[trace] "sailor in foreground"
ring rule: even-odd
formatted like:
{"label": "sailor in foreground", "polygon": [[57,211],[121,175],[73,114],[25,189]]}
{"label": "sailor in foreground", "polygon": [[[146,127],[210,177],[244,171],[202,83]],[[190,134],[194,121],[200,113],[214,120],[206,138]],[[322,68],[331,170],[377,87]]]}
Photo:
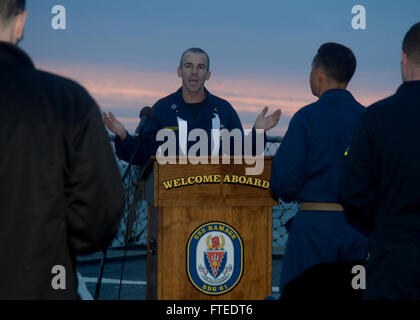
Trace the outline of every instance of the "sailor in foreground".
{"label": "sailor in foreground", "polygon": [[106,248],[114,237],[118,229],[125,198],[122,181],[102,118],[97,104],[85,89],[73,81],[36,69],[29,56],[16,45],[22,36],[27,14],[24,0],[0,0],[0,143],[2,147],[0,159],[0,299],[77,299],[76,255],[90,253]]}
{"label": "sailor in foreground", "polygon": [[363,259],[365,254],[366,238],[359,228],[348,222],[342,208],[338,203],[338,184],[345,151],[348,145],[356,123],[365,108],[357,102],[346,88],[355,71],[356,65],[356,58],[350,49],[337,43],[325,43],[319,49],[313,60],[310,81],[312,93],[320,99],[298,110],[291,120],[287,131],[272,164],[272,172],[270,187],[274,194],[286,202],[298,201],[301,208],[293,219],[284,255],[280,280],[280,294],[287,283],[296,278],[311,267],[318,264]]}
{"label": "sailor in foreground", "polygon": [[403,82],[395,94],[370,106],[362,116],[355,130],[348,154],[344,161],[342,178],[340,184],[340,196],[348,215],[367,228],[372,229],[368,243],[368,252],[366,264],[366,289],[364,293],[364,299],[420,299],[420,148],[418,147],[420,138],[420,22],[417,22],[405,35],[402,46],[401,74]]}

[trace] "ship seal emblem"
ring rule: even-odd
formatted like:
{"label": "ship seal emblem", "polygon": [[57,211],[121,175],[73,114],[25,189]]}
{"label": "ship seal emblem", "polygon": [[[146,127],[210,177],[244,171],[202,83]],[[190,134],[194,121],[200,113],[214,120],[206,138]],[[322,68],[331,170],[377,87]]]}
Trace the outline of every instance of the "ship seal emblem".
{"label": "ship seal emblem", "polygon": [[195,288],[207,295],[221,295],[230,291],[239,283],[243,273],[243,259],[244,253],[242,240],[238,232],[231,226],[222,222],[212,221],[199,226],[192,232],[187,244],[187,272],[189,279]]}

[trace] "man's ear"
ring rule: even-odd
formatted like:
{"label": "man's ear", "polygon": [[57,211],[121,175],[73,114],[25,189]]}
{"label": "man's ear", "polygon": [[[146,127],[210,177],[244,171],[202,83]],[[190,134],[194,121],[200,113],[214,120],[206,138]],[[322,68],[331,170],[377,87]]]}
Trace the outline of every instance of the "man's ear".
{"label": "man's ear", "polygon": [[325,84],[326,80],[327,82],[327,77],[325,73],[322,68],[317,68],[316,71],[316,78],[319,84]]}
{"label": "man's ear", "polygon": [[181,68],[178,66],[177,69],[178,77],[181,78],[182,78]]}
{"label": "man's ear", "polygon": [[26,9],[25,11],[17,15],[13,32],[13,39],[16,44],[22,37],[28,13]]}
{"label": "man's ear", "polygon": [[208,71],[205,79],[208,80],[209,80],[211,75],[211,71]]}
{"label": "man's ear", "polygon": [[402,58],[402,66],[405,67],[407,66],[408,60],[407,54],[403,51],[401,52]]}
{"label": "man's ear", "polygon": [[409,73],[409,69],[408,65],[409,63],[407,54],[403,51],[401,53],[402,57],[401,64],[401,74],[403,82],[404,82],[408,81]]}

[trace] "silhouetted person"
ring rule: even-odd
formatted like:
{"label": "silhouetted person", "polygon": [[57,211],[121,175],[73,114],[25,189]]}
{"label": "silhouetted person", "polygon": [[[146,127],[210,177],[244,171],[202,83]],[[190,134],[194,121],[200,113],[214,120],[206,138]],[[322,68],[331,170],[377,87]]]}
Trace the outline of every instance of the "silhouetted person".
{"label": "silhouetted person", "polygon": [[420,131],[420,21],[408,31],[403,40],[401,70],[403,83],[393,95],[370,106],[363,114],[355,130],[348,153],[344,163],[340,189],[341,200],[349,216],[368,228],[373,229],[369,237],[366,276],[365,299],[420,299],[420,150],[419,145]]}
{"label": "silhouetted person", "polygon": [[76,254],[90,253],[107,247],[117,231],[124,202],[124,192],[121,178],[98,107],[87,91],[74,82],[54,75],[36,70],[30,58],[15,45],[22,35],[27,14],[24,0],[0,0],[0,144],[2,148],[0,155],[0,299],[77,299]]}

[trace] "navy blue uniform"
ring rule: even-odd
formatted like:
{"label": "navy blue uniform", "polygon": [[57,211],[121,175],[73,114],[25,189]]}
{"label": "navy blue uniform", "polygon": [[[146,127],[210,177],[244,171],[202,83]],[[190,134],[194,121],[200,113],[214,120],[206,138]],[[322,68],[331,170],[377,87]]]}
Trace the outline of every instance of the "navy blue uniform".
{"label": "navy blue uniform", "polygon": [[[206,131],[208,139],[209,149],[208,155],[212,155],[213,147],[211,145],[212,129],[226,129],[230,131],[234,129],[239,129],[243,137],[243,129],[239,118],[236,112],[229,102],[225,100],[213,95],[205,88],[206,98],[203,102],[196,104],[187,104],[184,100],[182,94],[182,87],[178,91],[158,101],[153,107],[153,116],[147,123],[141,136],[136,138],[127,133],[127,137],[122,142],[117,136],[115,145],[118,157],[126,161],[129,160],[135,147],[136,143],[140,142],[140,148],[133,161],[133,164],[140,165],[145,164],[150,157],[156,154],[156,151],[162,142],[156,141],[156,135],[158,131],[165,128],[174,130],[177,140],[177,146],[176,150],[177,154],[187,154],[188,149],[197,141],[188,141],[187,137],[190,132],[195,129],[202,129]],[[217,155],[223,146],[220,142],[220,146],[216,152]],[[228,151],[233,155],[233,144],[231,140],[232,149]],[[255,133],[254,136],[254,150],[255,148]],[[214,140],[221,140],[217,136]]]}
{"label": "navy blue uniform", "polygon": [[373,230],[369,238],[368,247],[366,299],[420,299],[420,189],[419,185],[420,177],[419,121],[420,117],[420,80],[406,82],[400,86],[395,94],[370,106],[362,116],[355,130],[350,149],[343,166],[343,173],[340,185],[340,196],[348,214],[360,223]]}
{"label": "navy blue uniform", "polygon": [[[274,194],[286,202],[296,201],[301,202],[325,202],[336,203],[338,199],[338,191],[339,179],[345,151],[350,142],[356,122],[365,108],[357,102],[348,90],[338,89],[333,89],[325,92],[318,101],[302,108],[291,119],[288,130],[273,160],[270,187]],[[287,283],[310,267],[320,263],[328,262],[363,259],[365,248],[366,237],[348,223],[344,212],[334,211],[299,211],[292,222],[282,266],[282,272],[280,282],[280,293]]]}

